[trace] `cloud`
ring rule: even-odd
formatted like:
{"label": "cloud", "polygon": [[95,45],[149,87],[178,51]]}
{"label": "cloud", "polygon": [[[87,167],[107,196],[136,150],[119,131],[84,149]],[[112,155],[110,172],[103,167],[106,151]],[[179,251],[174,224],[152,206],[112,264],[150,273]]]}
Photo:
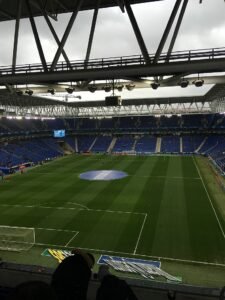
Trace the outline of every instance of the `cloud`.
{"label": "cloud", "polygon": [[[202,5],[195,0],[189,0],[177,40],[174,47],[174,51],[220,47],[224,47],[225,17],[225,4],[223,0],[211,1],[203,0]],[[126,13],[122,13],[118,7],[101,9],[100,8],[98,16],[91,54],[91,58],[112,57],[116,56],[139,55],[141,52],[128,16]],[[139,26],[149,53],[155,53],[176,0],[169,1],[162,1],[133,5],[132,8]],[[66,52],[71,60],[84,59],[86,54],[92,19],[93,15],[93,11],[83,11],[78,14],[65,47]],[[39,63],[40,60],[30,24],[28,19],[22,19],[20,27],[17,64]],[[0,49],[0,65],[11,65],[12,59],[15,21],[0,23],[0,34],[2,43]],[[46,58],[48,62],[52,61],[57,50],[57,45],[43,17],[37,17],[35,20]],[[69,14],[62,14],[58,16],[58,22],[51,21],[60,39],[61,39],[68,24],[71,13]],[[169,95],[171,90],[160,89],[155,92],[151,90],[151,95],[162,94]],[[148,95],[150,90],[142,91],[142,95]],[[164,51],[168,48],[169,42],[167,42]],[[175,91],[179,94],[182,90],[180,89]],[[131,95],[128,92],[126,96]],[[61,55],[60,60],[63,59]]]}
{"label": "cloud", "polygon": [[[187,8],[180,31],[175,44],[174,50],[182,50],[202,48],[219,47],[223,47],[223,34],[225,31],[225,3],[221,0],[217,0],[216,7],[214,1],[203,1],[202,5],[195,0],[189,0]],[[122,12],[117,6],[113,8],[101,9],[99,11],[91,54],[91,58],[104,57],[120,56],[140,54],[141,52],[127,14]],[[132,7],[138,23],[149,53],[154,53],[157,48],[171,12],[176,0],[160,1],[142,4],[133,5]],[[85,58],[88,41],[92,19],[93,11],[83,11],[78,14],[65,47],[66,52],[71,60],[80,59]],[[19,64],[40,62],[29,20],[21,20],[18,54],[18,62]],[[0,64],[11,64],[12,56],[14,29],[14,21],[10,22],[0,22],[0,29],[1,39],[5,42],[0,51]],[[47,61],[51,61],[56,53],[57,46],[43,17],[39,17],[35,19]],[[52,21],[52,24],[61,40],[71,14],[62,14],[58,16],[58,22]],[[168,41],[164,50],[168,48]]]}

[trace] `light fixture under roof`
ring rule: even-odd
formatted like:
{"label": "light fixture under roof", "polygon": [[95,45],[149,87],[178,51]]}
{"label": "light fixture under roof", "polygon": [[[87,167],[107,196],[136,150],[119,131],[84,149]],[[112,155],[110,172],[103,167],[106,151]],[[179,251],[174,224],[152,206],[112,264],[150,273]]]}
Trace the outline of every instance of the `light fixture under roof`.
{"label": "light fixture under roof", "polygon": [[116,87],[119,92],[123,92],[122,91],[124,87],[124,85],[122,83],[121,85],[117,85]]}
{"label": "light fixture under roof", "polygon": [[23,91],[21,90],[16,90],[17,97],[18,96],[22,96],[23,95]]}
{"label": "light fixture under roof", "polygon": [[156,90],[160,85],[161,84],[157,81],[155,81],[151,83],[151,85],[152,89]]}
{"label": "light fixture under roof", "polygon": [[135,84],[131,83],[130,83],[126,85],[126,87],[128,91],[132,91],[135,87]]}
{"label": "light fixture under roof", "polygon": [[106,92],[110,92],[112,89],[112,87],[111,86],[107,84],[108,85],[103,86],[103,90]]}
{"label": "light fixture under roof", "polygon": [[180,82],[179,84],[182,88],[186,88],[189,84],[189,81],[188,80],[183,78]]}
{"label": "light fixture under roof", "polygon": [[194,81],[193,80],[193,84],[197,87],[202,87],[204,83],[204,80],[199,78],[197,79]]}
{"label": "light fixture under roof", "polygon": [[25,92],[27,95],[32,96],[33,94],[33,90],[29,89],[26,89]]}
{"label": "light fixture under roof", "polygon": [[73,93],[75,89],[71,86],[66,88],[65,89],[68,94],[72,94]]}
{"label": "light fixture under roof", "polygon": [[90,85],[89,84],[88,89],[91,93],[93,93],[97,90],[97,86],[95,85]]}
{"label": "light fixture under roof", "polygon": [[47,92],[53,95],[55,94],[55,89],[51,88],[53,89],[48,89],[48,91]]}

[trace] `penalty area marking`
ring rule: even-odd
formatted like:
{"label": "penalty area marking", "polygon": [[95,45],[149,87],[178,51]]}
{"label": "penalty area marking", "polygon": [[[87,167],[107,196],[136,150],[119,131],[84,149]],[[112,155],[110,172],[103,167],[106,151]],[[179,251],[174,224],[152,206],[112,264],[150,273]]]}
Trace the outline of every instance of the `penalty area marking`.
{"label": "penalty area marking", "polygon": [[202,182],[202,184],[205,190],[207,196],[210,203],[215,216],[217,221],[222,234],[224,239],[225,239],[225,234],[224,232],[221,224],[215,209],[210,196],[207,189],[202,177],[202,176],[199,169],[193,156],[192,157],[193,161],[200,178]]}
{"label": "penalty area marking", "polygon": [[68,242],[65,246],[66,247],[71,243],[73,239],[75,239],[79,232],[77,231],[74,235]]}
{"label": "penalty area marking", "polygon": [[142,226],[140,230],[138,238],[136,244],[133,254],[135,255],[140,241],[141,237],[144,227],[146,220],[148,215],[146,213],[143,221]]}
{"label": "penalty area marking", "polygon": [[[71,243],[73,239],[75,239],[78,234],[79,234],[79,231],[66,230],[60,229],[45,228],[35,227],[35,229],[39,230],[52,231],[61,232],[74,233],[72,237],[64,246],[64,247],[68,247],[70,243]],[[35,245],[42,245],[42,243],[35,243]],[[60,245],[56,246],[59,247],[60,247]]]}
{"label": "penalty area marking", "polygon": [[89,208],[87,206],[79,204],[80,203],[72,202],[67,202],[67,204],[76,205],[81,207],[82,208],[89,210]]}
{"label": "penalty area marking", "polygon": [[88,208],[88,209],[72,207],[65,207],[43,206],[31,205],[33,206],[23,205],[18,205],[4,204],[0,204],[0,207],[7,207],[24,208],[33,208],[50,209],[67,210],[81,210],[91,212],[103,212],[107,213],[124,214],[142,215],[146,215],[146,213],[133,212],[127,211],[116,211],[110,210],[92,209]]}
{"label": "penalty area marking", "polygon": [[143,178],[151,178],[155,179],[153,178],[160,179],[165,179],[178,180],[176,179],[183,180],[201,180],[201,178],[197,177],[176,177],[160,176],[154,176],[142,175],[130,174],[127,176],[131,176]]}

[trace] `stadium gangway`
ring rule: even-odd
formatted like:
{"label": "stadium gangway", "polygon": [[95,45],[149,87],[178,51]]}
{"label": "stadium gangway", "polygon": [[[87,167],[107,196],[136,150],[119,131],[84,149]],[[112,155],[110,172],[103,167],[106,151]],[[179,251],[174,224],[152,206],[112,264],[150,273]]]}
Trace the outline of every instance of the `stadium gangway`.
{"label": "stadium gangway", "polygon": [[[72,71],[70,70],[77,71],[87,69],[102,69],[112,67],[123,67],[139,65],[145,65],[145,58],[141,55],[135,55],[131,56],[116,57],[104,58],[92,59],[88,61],[83,60],[79,60],[71,61],[69,66],[66,61],[59,62],[56,66],[54,71]],[[196,50],[190,50],[173,52],[169,58],[169,62],[187,62],[198,60],[208,60],[212,61],[221,58],[225,58],[225,47],[221,48],[202,49]],[[42,72],[44,73],[45,71],[42,64],[31,64],[17,65],[13,70],[12,66],[0,66],[0,77],[5,75],[28,74]],[[162,53],[157,64],[162,64],[168,62],[167,57],[167,53]],[[150,59],[152,62],[155,54],[149,54]],[[51,67],[51,63],[47,63],[47,67],[49,71]]]}

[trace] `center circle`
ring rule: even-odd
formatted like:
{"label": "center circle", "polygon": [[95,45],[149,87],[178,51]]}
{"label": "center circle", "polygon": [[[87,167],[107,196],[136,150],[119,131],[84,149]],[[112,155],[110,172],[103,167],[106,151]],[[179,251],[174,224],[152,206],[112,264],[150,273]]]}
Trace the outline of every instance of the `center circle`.
{"label": "center circle", "polygon": [[94,181],[105,181],[121,179],[127,177],[128,175],[126,172],[114,170],[92,170],[94,171],[90,171],[82,173],[79,176],[80,179]]}

